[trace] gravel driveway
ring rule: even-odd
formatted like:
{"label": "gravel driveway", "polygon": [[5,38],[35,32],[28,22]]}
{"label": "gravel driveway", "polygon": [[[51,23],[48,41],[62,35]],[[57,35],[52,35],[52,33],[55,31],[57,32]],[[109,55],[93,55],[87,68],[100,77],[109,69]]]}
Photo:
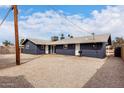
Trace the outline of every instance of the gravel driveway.
{"label": "gravel driveway", "polygon": [[[29,88],[30,86],[35,87],[41,87],[39,88],[46,87],[62,87],[60,88],[67,87],[65,88],[69,87],[80,88],[84,86],[97,71],[98,69],[102,67],[102,66],[105,62],[105,59],[101,59],[85,57],[66,56],[62,55],[43,55],[36,57],[37,56],[27,55],[23,55],[22,53],[21,58],[21,60],[23,64],[19,66],[14,65],[14,66],[9,67],[9,65],[9,63],[14,64],[15,64],[14,57],[13,55],[0,55],[0,64],[5,64],[3,63],[7,64],[5,65],[0,67],[0,76],[13,77],[23,76],[24,80],[25,80],[29,83],[26,84],[29,84],[30,82]],[[23,82],[23,79],[21,82],[21,80],[17,83]],[[24,88],[26,86],[28,86],[24,84]],[[19,87],[19,84],[17,84],[18,86],[16,87]],[[22,87],[22,83],[20,86]],[[1,70],[1,67],[3,68]],[[0,80],[2,80],[1,78]],[[8,83],[10,83],[9,81]],[[8,85],[7,87],[9,87]]]}
{"label": "gravel driveway", "polygon": [[116,57],[111,57],[109,58],[108,58],[107,62],[96,72],[93,76],[83,87],[88,88],[124,88],[124,63],[120,58]]}

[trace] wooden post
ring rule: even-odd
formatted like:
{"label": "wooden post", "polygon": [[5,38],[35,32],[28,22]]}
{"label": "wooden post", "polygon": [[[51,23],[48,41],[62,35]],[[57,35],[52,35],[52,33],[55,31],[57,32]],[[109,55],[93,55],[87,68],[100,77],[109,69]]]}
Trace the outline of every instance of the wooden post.
{"label": "wooden post", "polygon": [[13,5],[14,15],[14,20],[15,34],[15,40],[16,54],[16,65],[20,65],[20,51],[19,44],[19,40],[18,27],[18,13],[17,6],[15,5]]}

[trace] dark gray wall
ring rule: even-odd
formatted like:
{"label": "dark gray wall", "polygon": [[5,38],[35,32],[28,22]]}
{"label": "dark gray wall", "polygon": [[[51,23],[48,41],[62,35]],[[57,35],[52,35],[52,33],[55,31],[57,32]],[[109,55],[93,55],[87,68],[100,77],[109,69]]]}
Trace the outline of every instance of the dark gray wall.
{"label": "dark gray wall", "polygon": [[56,45],[55,50],[56,54],[60,54],[69,55],[75,55],[75,45],[73,44],[69,44],[67,49],[64,49],[64,45]]}
{"label": "dark gray wall", "polygon": [[[37,54],[45,54],[45,49],[45,45],[44,45],[40,46],[42,45],[37,45]],[[43,46],[44,48],[42,49],[41,47]]]}
{"label": "dark gray wall", "polygon": [[[104,58],[106,55],[106,43],[91,43],[87,44],[80,44],[80,50],[82,51],[82,55],[85,56],[91,57]],[[45,45],[43,45],[44,47],[44,49],[41,48],[41,45],[36,45],[30,41],[27,41],[24,46],[23,53],[34,54],[45,54]],[[55,50],[56,54],[71,55],[75,55],[75,44],[69,44],[67,49],[64,48],[64,45],[57,45],[55,46]],[[26,45],[28,44],[29,45],[29,49],[26,49]],[[93,45],[97,45],[97,47],[93,47]]]}
{"label": "dark gray wall", "polygon": [[[45,53],[45,49],[41,49],[41,45],[36,45],[30,41],[27,41],[24,46],[23,53],[32,54],[44,54]],[[26,45],[29,45],[29,49],[26,49]]]}
{"label": "dark gray wall", "polygon": [[[23,53],[33,54],[37,54],[37,46],[31,42],[29,41],[27,41],[24,46]],[[29,45],[29,49],[26,49],[26,46]]]}
{"label": "dark gray wall", "polygon": [[[106,54],[106,43],[91,43],[87,44],[80,44],[80,49],[82,52],[82,56],[95,57],[100,58],[104,58]],[[94,48],[93,46],[94,44]]]}
{"label": "dark gray wall", "polygon": [[[88,43],[90,44],[86,43],[88,44],[80,44],[80,49],[82,52],[82,56],[93,57],[100,58],[104,58],[106,55],[106,43]],[[56,51],[55,49],[57,55],[58,54],[71,55],[75,55],[75,44],[69,44],[68,47],[68,49],[64,49],[63,46],[64,45],[57,45],[56,47]],[[95,47],[92,46],[95,45]]]}

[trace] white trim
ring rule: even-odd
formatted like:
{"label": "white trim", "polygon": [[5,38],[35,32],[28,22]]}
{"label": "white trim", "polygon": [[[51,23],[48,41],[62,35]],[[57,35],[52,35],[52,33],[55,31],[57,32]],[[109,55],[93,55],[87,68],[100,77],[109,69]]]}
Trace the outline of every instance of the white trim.
{"label": "white trim", "polygon": [[45,53],[48,54],[48,45],[46,45],[45,48]]}
{"label": "white trim", "polygon": [[53,55],[55,52],[55,46],[53,46]]}
{"label": "white trim", "polygon": [[29,49],[30,46],[28,45],[30,44],[26,44],[26,49]]}
{"label": "white trim", "polygon": [[80,44],[75,44],[75,55],[77,56],[81,54],[79,54],[80,48]]}
{"label": "white trim", "polygon": [[64,44],[63,47],[64,49],[68,49],[68,44]]}

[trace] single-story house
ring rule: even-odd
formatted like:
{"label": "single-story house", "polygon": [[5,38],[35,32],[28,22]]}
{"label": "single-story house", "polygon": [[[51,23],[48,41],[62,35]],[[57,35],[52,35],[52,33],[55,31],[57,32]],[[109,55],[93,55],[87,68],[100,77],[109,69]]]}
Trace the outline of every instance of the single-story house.
{"label": "single-story house", "polygon": [[80,52],[82,56],[95,57],[100,58],[104,58],[106,55],[106,47],[107,45],[111,45],[111,35],[109,34],[104,34],[102,35],[95,35],[94,37],[92,36],[78,37],[62,39],[63,40],[53,41],[42,40],[34,39],[27,39],[22,43],[24,46],[24,47],[23,53],[40,54],[50,54],[55,53],[55,54],[72,55],[76,55],[76,56],[80,55]]}
{"label": "single-story house", "polygon": [[46,48],[47,50],[46,45],[50,42],[46,40],[32,39],[31,38],[29,39],[25,39],[23,43],[21,44],[25,46],[24,47],[22,51],[23,53],[32,54],[46,54],[44,53],[48,54],[45,52]]}

